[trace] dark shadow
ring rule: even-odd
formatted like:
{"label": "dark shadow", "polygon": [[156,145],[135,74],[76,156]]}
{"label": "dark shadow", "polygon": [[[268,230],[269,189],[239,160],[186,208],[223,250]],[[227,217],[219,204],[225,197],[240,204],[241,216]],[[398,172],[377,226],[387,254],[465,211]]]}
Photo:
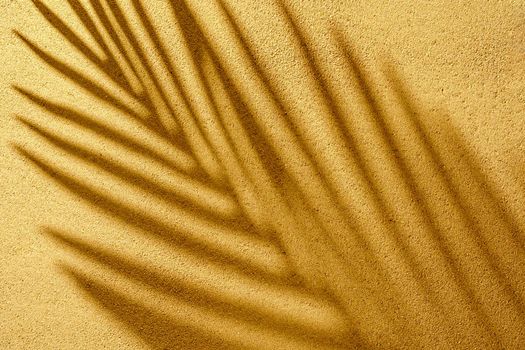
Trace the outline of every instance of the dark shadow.
{"label": "dark shadow", "polygon": [[[421,113],[415,106],[393,67],[389,67],[388,77],[392,85],[392,89],[403,109],[403,124],[408,123],[413,132],[413,139],[420,143],[420,148],[416,151],[429,161],[434,181],[443,185],[447,203],[458,215],[460,221],[468,228],[462,231],[461,240],[469,242],[471,251],[479,253],[490,272],[493,283],[501,289],[498,297],[512,305],[510,309],[518,315],[518,323],[525,323],[524,304],[519,292],[519,280],[514,276],[504,272],[502,268],[506,263],[501,258],[501,251],[497,252],[499,247],[489,247],[483,236],[483,232],[490,234],[492,227],[482,227],[476,218],[480,216],[479,209],[485,207],[496,208],[494,220],[506,226],[504,233],[512,244],[513,252],[507,251],[503,253],[519,254],[522,258],[524,252],[517,223],[507,215],[500,201],[496,197],[481,172],[480,167],[456,132],[448,124],[441,127],[441,138],[437,139],[424,124]],[[430,235],[449,271],[454,282],[477,317],[476,321],[480,322],[493,346],[502,346],[503,331],[496,331],[498,317],[489,313],[484,297],[478,293],[479,283],[478,276],[468,272],[466,259],[455,252],[447,238],[448,233],[443,228],[443,222],[439,222],[439,215],[429,202],[429,195],[423,188],[422,183],[427,179],[418,179],[415,174],[416,170],[405,161],[406,156],[398,151],[402,148],[402,140],[395,138],[395,132],[392,128],[393,118],[388,118],[384,113],[372,89],[367,75],[360,67],[348,45],[343,43],[346,57],[351,67],[351,74],[356,77],[360,89],[374,118],[376,127],[388,149],[395,156],[392,158],[401,175],[401,179],[413,198],[418,204],[426,230]],[[478,207],[466,207],[474,191],[464,185],[477,186],[484,199],[483,203],[477,203]],[[459,159],[454,159],[455,163],[451,164],[450,155],[453,151],[464,155]],[[434,291],[429,291],[436,302],[440,301]],[[446,171],[455,168],[462,168],[460,172]],[[463,183],[463,188],[459,189],[458,176]],[[444,151],[444,144],[454,145]],[[423,160],[419,166],[425,167]],[[420,275],[423,280],[426,275]]]}
{"label": "dark shadow", "polygon": [[159,310],[148,308],[139,301],[130,298],[122,292],[112,289],[106,285],[98,282],[89,277],[65,266],[64,274],[75,282],[81,290],[107,312],[111,313],[114,317],[125,324],[131,324],[135,326],[129,328],[153,349],[163,350],[168,349],[239,349],[235,345],[216,336],[203,334],[202,330],[196,329],[173,318]]}
{"label": "dark shadow", "polygon": [[[45,233],[63,247],[71,250],[80,255],[88,258],[99,265],[158,291],[187,304],[203,310],[213,318],[217,317],[232,318],[236,320],[240,320],[251,327],[267,330],[272,333],[282,333],[297,341],[324,347],[330,345],[341,349],[347,341],[344,337],[331,334],[307,327],[299,322],[294,322],[288,319],[277,318],[274,314],[275,310],[267,309],[254,309],[236,302],[227,301],[223,296],[212,293],[204,288],[199,288],[195,282],[191,283],[183,276],[173,278],[146,267],[125,257],[107,250],[86,243],[67,234],[46,228]],[[279,285],[283,290],[292,289],[302,293],[308,292],[298,287],[293,287],[287,284]],[[127,299],[123,294],[115,300],[117,305]],[[202,332],[206,332],[206,324],[195,327]],[[118,318],[126,318],[130,321],[133,316],[122,314]],[[168,340],[161,337],[157,341],[164,343]],[[150,327],[155,327],[153,322]]]}
{"label": "dark shadow", "polygon": [[183,172],[187,175],[191,175],[194,178],[200,176],[196,169],[186,169],[182,163],[175,163],[164,155],[149,148],[135,141],[129,137],[115,130],[107,125],[97,122],[94,118],[66,106],[55,103],[47,99],[38,96],[25,89],[13,85],[14,89],[34,103],[53,115],[54,117],[59,118],[77,125],[98,135],[115,141],[132,151],[137,151],[175,170]]}
{"label": "dark shadow", "polygon": [[[506,210],[466,145],[448,124],[441,128],[441,138],[437,139],[392,68],[387,74],[392,92],[403,112],[396,121],[386,113],[373,88],[374,84],[341,33],[334,33],[334,40],[344,55],[349,77],[358,85],[375,131],[366,145],[361,144],[340,100],[335,95],[301,23],[280,1],[278,7],[285,25],[290,27],[303,57],[338,134],[345,141],[342,152],[356,163],[355,178],[362,179],[376,217],[368,222],[381,228],[385,241],[392,242],[392,256],[384,256],[372,246],[368,230],[377,229],[360,224],[355,209],[350,207],[318,158],[318,151],[306,141],[288,113],[285,100],[256,56],[257,51],[228,6],[219,0],[220,14],[232,31],[262,88],[265,99],[275,108],[280,125],[310,178],[303,179],[268,132],[267,120],[254,111],[237,80],[184,1],[170,1],[177,28],[186,42],[202,91],[197,92],[210,107],[206,117],[194,109],[194,92],[187,91],[180,73],[170,62],[169,50],[139,0],[131,3],[180,97],[176,102],[186,114],[175,112],[173,98],[164,88],[120,7],[112,2],[106,8],[100,0],[90,0],[97,22],[78,0],[67,1],[107,57],[101,60],[69,26],[39,0],[32,0],[40,13],[71,45],[148,111],[143,117],[98,82],[45,51],[21,34],[15,32],[31,51],[64,77],[96,98],[112,105],[129,118],[146,127],[148,131],[169,141],[182,156],[191,158],[196,166],[185,166],[139,143],[121,131],[101,123],[88,114],[37,95],[25,89],[14,87],[19,93],[54,117],[88,130],[173,169],[195,194],[165,187],[124,163],[115,161],[97,150],[75,144],[75,135],[49,131],[42,123],[18,117],[19,121],[56,149],[119,180],[124,184],[171,203],[174,218],[186,223],[174,226],[117,199],[117,194],[102,192],[91,183],[64,170],[30,150],[17,145],[14,149],[58,184],[104,214],[129,225],[146,236],[197,258],[205,265],[219,266],[224,272],[233,271],[255,282],[300,293],[334,307],[345,322],[345,332],[319,330],[276,315],[276,311],[232,302],[223,294],[210,292],[185,280],[182,276],[170,277],[119,253],[53,229],[44,229],[49,238],[102,269],[184,304],[213,319],[235,320],[235,324],[261,333],[260,344],[287,338],[294,347],[323,348],[371,348],[417,346],[423,335],[406,336],[408,326],[418,322],[403,314],[413,297],[435,314],[440,327],[450,331],[453,342],[461,338],[461,329],[454,329],[455,321],[450,300],[446,304],[436,282],[447,281],[454,296],[468,307],[469,322],[482,331],[480,344],[497,347],[505,344],[493,302],[485,300],[477,277],[490,277],[496,298],[525,327],[525,308],[517,268],[503,258],[508,252],[524,258],[524,235],[515,219]],[[205,324],[185,323],[183,316],[150,306],[116,281],[113,287],[70,267],[62,268],[90,298],[155,349],[179,348],[226,349],[246,348],[257,341],[227,332],[215,332]],[[415,243],[396,220],[399,210],[385,194],[380,177],[386,177],[366,161],[367,146],[387,153],[389,166],[412,202],[417,203],[417,217],[421,219],[421,239]],[[449,224],[424,185],[435,183],[446,209],[455,214],[449,218],[459,237],[444,228]],[[417,165],[410,162],[404,142],[394,131],[400,124],[412,130],[410,152],[418,152],[424,161]],[[236,202],[237,212],[231,216],[206,204],[213,194]],[[262,224],[252,219],[254,215],[241,196],[246,187],[257,196],[256,204],[265,217]],[[391,260],[404,268],[404,277],[413,290],[402,289],[389,267]],[[135,92],[121,65],[127,64],[143,88],[142,95]],[[160,109],[164,109],[181,130],[173,133],[165,126]],[[474,263],[458,254],[458,241],[479,259]],[[424,257],[434,259],[443,275],[438,276],[423,265]],[[282,257],[288,272],[279,275],[269,265]],[[250,250],[259,248],[268,254],[269,263],[250,255]],[[220,144],[206,128],[211,119],[220,131]],[[375,339],[370,334],[370,325],[376,322],[385,339]],[[498,246],[490,236],[495,226],[504,245]],[[477,207],[491,208],[486,220],[481,220]],[[106,33],[121,57],[115,56],[102,32]],[[422,168],[432,174],[431,180],[417,177]],[[436,249],[422,252],[417,245],[420,241]],[[457,160],[453,152],[464,155]]]}

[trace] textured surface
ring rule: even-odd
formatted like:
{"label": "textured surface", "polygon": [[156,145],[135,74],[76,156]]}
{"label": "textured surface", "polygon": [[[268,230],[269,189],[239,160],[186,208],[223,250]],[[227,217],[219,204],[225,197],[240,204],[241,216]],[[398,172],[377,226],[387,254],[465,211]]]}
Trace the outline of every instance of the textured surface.
{"label": "textured surface", "polygon": [[[279,190],[288,199],[296,220],[312,234],[281,236],[285,248],[238,237],[234,228],[216,226],[173,207],[165,192],[153,191],[160,184],[169,187],[183,180],[140,150],[135,154],[113,137],[103,137],[56,117],[13,89],[13,85],[84,113],[155,150],[165,158],[191,170],[195,162],[169,149],[172,145],[136,123],[129,122],[115,105],[95,98],[38,59],[11,30],[15,29],[42,49],[75,67],[119,96],[126,95],[78,51],[59,34],[29,0],[0,0],[0,115],[2,119],[1,144],[0,349],[132,349],[149,348],[340,348],[344,342],[377,348],[522,348],[525,344],[523,303],[525,295],[524,220],[525,58],[525,3],[521,1],[402,1],[284,1],[289,15],[273,1],[231,0],[223,1],[254,57],[249,57],[216,1],[185,1],[203,32],[199,34],[189,16],[178,17],[189,45],[183,46],[165,1],[148,2],[147,13],[173,57],[194,52],[222,112],[230,111],[213,67],[226,71],[238,96],[232,100],[245,102],[247,113],[268,127],[265,139],[254,142]],[[184,241],[176,247],[145,233],[170,231],[172,227],[231,237],[212,243],[236,254],[236,263],[199,259],[209,252]],[[280,203],[268,203],[263,211],[241,180],[242,203],[257,232],[289,231],[290,221],[276,219]],[[65,0],[44,1],[98,56],[105,54]],[[182,59],[178,68],[196,114],[206,117],[210,112],[191,64]],[[137,211],[133,216],[84,190],[73,192],[51,180],[61,171]],[[217,195],[210,179],[210,189],[195,196],[210,211],[227,217],[238,210],[230,197]],[[205,118],[203,124],[224,160],[229,156],[214,123]],[[55,169],[44,176],[28,158],[15,151],[14,144]],[[375,269],[365,250],[354,249],[354,234],[363,236],[385,279]],[[140,21],[133,14],[130,0],[117,1],[140,38]],[[335,255],[317,235],[319,224],[330,231],[339,250]],[[134,171],[124,172],[101,167],[101,156]],[[348,267],[332,256],[342,257],[362,271],[350,271],[348,281],[339,272]],[[249,264],[285,281],[253,277]],[[224,175],[209,160],[208,175],[218,184]],[[308,149],[319,166],[312,171],[302,154]],[[146,174],[151,187],[140,187],[147,177],[117,178],[116,174]],[[220,64],[208,55],[202,37],[208,40]],[[69,142],[91,152],[75,157]],[[290,120],[295,132],[285,133],[281,121]],[[68,142],[50,144],[51,134]],[[282,164],[272,163],[272,146]],[[143,107],[132,100],[131,109],[141,112]],[[34,132],[35,126],[49,133],[47,137]],[[25,127],[15,116],[23,118],[34,130]],[[148,49],[153,63],[162,60]],[[347,210],[341,220],[338,205]]]}

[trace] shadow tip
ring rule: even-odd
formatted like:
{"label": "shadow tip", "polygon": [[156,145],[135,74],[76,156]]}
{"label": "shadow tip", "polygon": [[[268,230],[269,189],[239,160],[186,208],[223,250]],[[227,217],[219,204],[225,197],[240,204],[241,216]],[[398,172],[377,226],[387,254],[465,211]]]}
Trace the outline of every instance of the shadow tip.
{"label": "shadow tip", "polygon": [[9,142],[8,145],[11,149],[19,154],[24,155],[24,153],[27,153],[21,146],[15,143]]}
{"label": "shadow tip", "polygon": [[24,35],[20,33],[17,29],[13,29],[10,31],[14,34],[20,39],[25,40],[23,41],[27,40],[24,36]]}

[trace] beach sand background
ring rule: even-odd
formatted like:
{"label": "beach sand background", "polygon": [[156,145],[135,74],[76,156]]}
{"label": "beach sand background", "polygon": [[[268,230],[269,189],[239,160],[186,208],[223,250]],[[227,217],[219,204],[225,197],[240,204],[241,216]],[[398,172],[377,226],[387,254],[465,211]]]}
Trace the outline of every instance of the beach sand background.
{"label": "beach sand background", "polygon": [[[271,1],[225,0],[267,79],[306,145],[312,146],[327,180],[333,183],[346,208],[352,208],[358,232],[369,238],[379,263],[396,282],[386,282],[365,267],[359,274],[382,301],[387,314],[369,309],[361,291],[347,289],[346,313],[354,304],[361,308],[356,322],[362,342],[373,348],[498,348],[518,349],[525,346],[523,303],[525,295],[524,225],[525,79],[525,3],[521,1],[335,1],[283,1],[306,41],[302,42],[281,8]],[[286,293],[279,305],[277,282],[266,279],[253,288],[226,265],[198,261],[200,256],[142,234],[157,221],[133,223],[132,215],[121,217],[103,206],[101,198],[89,202],[58,184],[14,148],[18,147],[97,190],[147,214],[204,232],[207,226],[177,212],[132,181],[115,178],[88,160],[104,156],[141,174],[149,174],[155,183],[182,181],[175,176],[163,180],[165,167],[114,143],[115,139],[84,132],[81,127],[52,116],[13,89],[13,84],[53,101],[68,105],[145,143],[167,158],[191,168],[193,163],[169,150],[171,145],[128,120],[117,107],[93,97],[37,58],[12,30],[103,84],[109,80],[52,27],[29,0],[0,0],[0,115],[2,119],[0,172],[1,200],[0,229],[0,349],[73,349],[220,348],[337,348],[348,333],[333,305],[344,298],[345,281],[330,264],[331,254],[323,243],[304,244],[294,263],[311,265],[291,275],[301,275],[310,290],[329,290],[333,303],[316,291],[312,300],[297,301],[302,292]],[[254,110],[253,115],[271,124],[272,102],[265,89],[231,30],[223,30],[225,18],[213,1],[186,1],[235,82]],[[342,134],[331,137],[333,113],[341,115],[360,152],[376,191],[370,191],[350,161]],[[97,55],[105,55],[65,0],[44,2],[72,28]],[[170,32],[173,16],[159,0],[146,4],[154,26],[170,40],[168,51],[177,56],[180,44]],[[53,134],[93,152],[81,159],[51,144],[16,120],[17,115]],[[240,253],[251,262],[259,260],[269,274],[290,274],[280,257],[269,263],[248,248]],[[319,208],[327,226],[344,235],[347,225],[323,210],[323,196],[319,194]],[[235,211],[230,203],[205,194],[199,198],[214,211]],[[261,209],[252,211],[254,220],[262,231],[271,226],[273,217]],[[379,106],[362,95],[365,86],[349,73],[358,66]],[[189,49],[202,52],[202,41],[187,22]],[[351,238],[339,236],[344,258],[359,262],[360,257],[351,255]],[[134,303],[111,298],[106,286],[133,297]],[[416,269],[406,262],[399,241],[409,246]],[[158,279],[129,281],[139,272],[166,276]],[[252,307],[258,317],[244,319],[235,312]],[[124,261],[109,257],[110,251],[139,266],[126,270]],[[195,104],[199,110],[199,85],[189,84]],[[275,129],[273,145],[289,140]],[[425,144],[433,144],[442,161],[438,163]],[[199,55],[204,72],[214,65]],[[297,215],[308,222],[309,209],[300,209]],[[291,235],[290,246],[309,239]],[[432,295],[417,287],[426,279]],[[308,166],[298,164],[298,173],[308,176]],[[334,92],[328,100],[320,80]],[[305,330],[291,331],[294,319]],[[182,292],[186,282],[198,292]],[[294,165],[292,152],[281,157]],[[123,96],[123,90],[112,86],[116,96]],[[272,311],[290,308],[290,315]],[[118,1],[126,12],[130,2]],[[319,338],[307,338],[321,328]],[[387,116],[382,125],[375,114]],[[132,110],[142,108],[132,101]],[[372,205],[370,198],[382,198]],[[320,69],[322,80],[312,66]],[[422,129],[414,128],[416,118]]]}

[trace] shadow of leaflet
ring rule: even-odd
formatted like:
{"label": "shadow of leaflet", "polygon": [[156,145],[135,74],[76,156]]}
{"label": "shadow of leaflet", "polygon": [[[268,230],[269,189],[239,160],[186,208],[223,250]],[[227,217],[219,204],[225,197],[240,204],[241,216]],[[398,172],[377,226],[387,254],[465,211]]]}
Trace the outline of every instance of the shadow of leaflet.
{"label": "shadow of leaflet", "polygon": [[[251,331],[244,336],[216,327],[211,333],[205,324],[186,323],[174,311],[148,305],[122,285],[111,286],[70,267],[63,268],[91,298],[155,348],[177,347],[232,348],[289,346],[299,348],[361,348],[386,346],[370,336],[359,320],[383,316],[394,346],[415,345],[420,339],[404,330],[404,303],[393,304],[397,295],[409,300],[412,292],[422,294],[445,318],[453,305],[442,305],[443,294],[436,290],[436,276],[422,266],[421,255],[435,257],[425,250],[422,255],[390,218],[396,214],[361,151],[360,145],[331,93],[315,58],[309,54],[309,44],[292,15],[283,7],[284,22],[293,27],[295,39],[306,49],[307,63],[340,134],[345,136],[347,150],[356,161],[380,216],[378,223],[386,228],[384,233],[400,250],[404,266],[420,290],[395,290],[384,266],[389,262],[370,246],[366,232],[353,226],[353,214],[338,197],[323,169],[291,120],[286,117],[286,106],[275,90],[229,10],[223,4],[221,8],[250,59],[248,63],[265,86],[265,96],[276,110],[290,135],[290,143],[296,145],[317,186],[301,181],[274,142],[268,138],[258,115],[244,98],[246,92],[233,82],[236,78],[221,64],[220,54],[208,40],[184,2],[171,2],[184,38],[191,49],[189,59],[194,62],[202,91],[189,91],[181,82],[180,73],[173,67],[163,44],[140,1],[131,1],[145,32],[156,47],[192,123],[171,108],[171,102],[120,8],[95,0],[89,1],[104,28],[98,28],[79,1],[68,1],[110,60],[104,63],[52,12],[39,1],[34,4],[50,23],[85,56],[145,106],[152,118],[145,120],[96,82],[45,52],[21,36],[30,49],[52,67],[97,98],[107,101],[122,111],[124,116],[146,124],[149,131],[175,142],[192,157],[198,158],[199,149],[194,146],[201,142],[215,164],[226,173],[224,182],[218,181],[211,166],[200,159],[198,169],[184,170],[153,151],[134,142],[125,134],[98,123],[88,115],[38,96],[22,88],[17,90],[55,116],[95,131],[149,157],[165,163],[189,179],[194,178],[220,194],[237,200],[241,207],[239,216],[229,217],[199,205],[194,198],[165,189],[139,172],[104,157],[96,150],[75,145],[72,135],[59,135],[23,118],[22,122],[55,147],[118,178],[129,186],[170,201],[170,205],[194,220],[182,231],[132,206],[115,200],[109,195],[57,168],[32,152],[18,147],[19,152],[61,185],[109,215],[138,229],[149,237],[160,239],[176,250],[181,249],[211,266],[219,266],[224,273],[235,271],[253,282],[309,296],[311,302],[319,300],[319,312],[334,312],[334,325],[344,319],[343,331],[316,330],[276,315],[263,306],[243,306],[231,301],[230,290],[214,296],[204,290],[164,276],[134,260],[53,229],[47,229],[48,235],[64,246],[111,271],[202,313],[203,319],[231,321],[233,325]],[[478,254],[494,280],[500,300],[508,301],[510,312],[523,322],[523,303],[519,283],[501,257],[506,252],[490,244],[479,232],[487,233],[491,229],[478,223],[476,206],[496,208],[490,222],[499,227],[508,247],[522,254],[522,233],[512,217],[508,215],[470,156],[461,159],[463,177],[478,185],[480,201],[472,203],[469,199],[469,188],[461,187],[446,170],[450,157],[425,128],[400,82],[391,76],[394,91],[404,112],[400,118],[413,129],[418,148],[409,151],[424,154],[436,181],[443,184],[446,201],[453,206],[459,221],[467,224],[468,247]],[[466,302],[490,345],[502,344],[504,335],[494,319],[494,307],[484,301],[470,272],[479,272],[461,258],[440,221],[442,217],[429,202],[414,165],[406,161],[398,138],[372,91],[366,74],[360,68],[353,52],[346,47],[347,61],[370,110],[379,136],[370,135],[371,144],[395,156],[390,165],[400,174],[400,184],[418,204],[426,239],[438,249],[434,253],[447,275],[445,282],[455,285],[453,294]],[[277,274],[264,261],[244,252],[239,240],[253,245],[253,251],[273,246],[268,255],[277,261],[283,250],[291,273]],[[244,208],[237,177],[243,178],[253,192],[259,195],[258,203],[267,217],[261,223],[255,222],[253,213]],[[197,96],[210,105],[210,114],[216,116],[215,124],[222,134],[218,137],[206,130],[204,118],[192,105]],[[231,243],[219,246],[217,241],[201,240],[199,221],[221,229],[208,234],[230,232]],[[324,217],[308,198],[308,192],[321,192],[329,206]],[[145,91],[144,97],[135,94],[122,66],[129,65]],[[183,131],[171,135],[160,116],[167,111]],[[122,64],[105,43],[101,31],[105,31],[124,59]],[[463,154],[466,148],[446,126],[443,131]],[[339,235],[351,236],[356,247],[343,247],[337,240]],[[279,224],[269,229],[265,222],[273,220]],[[187,141],[184,137],[195,137],[204,141]],[[317,259],[320,266],[304,266]],[[368,304],[379,309],[373,313],[367,309]],[[206,59],[211,61],[211,70],[206,70]],[[133,54],[140,59],[141,64],[134,63]],[[334,227],[333,217],[340,219]]]}

